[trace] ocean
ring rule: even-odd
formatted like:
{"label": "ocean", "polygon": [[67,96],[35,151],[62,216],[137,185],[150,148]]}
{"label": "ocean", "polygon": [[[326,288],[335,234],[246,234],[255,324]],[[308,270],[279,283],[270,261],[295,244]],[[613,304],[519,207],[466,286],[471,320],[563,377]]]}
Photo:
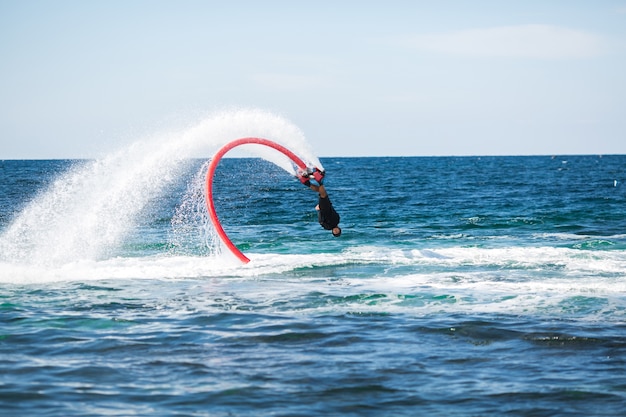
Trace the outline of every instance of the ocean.
{"label": "ocean", "polygon": [[[253,416],[485,416],[619,416],[626,410],[626,155],[467,156],[463,157],[317,157],[300,131],[277,116],[235,113],[226,118],[214,117],[191,129],[154,135],[93,160],[0,160],[0,409],[5,416]],[[205,211],[204,186],[207,162],[220,145],[257,130],[265,137],[282,142],[326,170],[325,186],[341,218],[342,236],[336,239],[316,222],[316,193],[300,184],[283,161],[277,162],[264,150],[222,159],[216,172],[213,191],[217,213],[228,236],[251,261],[243,265],[219,241]]]}

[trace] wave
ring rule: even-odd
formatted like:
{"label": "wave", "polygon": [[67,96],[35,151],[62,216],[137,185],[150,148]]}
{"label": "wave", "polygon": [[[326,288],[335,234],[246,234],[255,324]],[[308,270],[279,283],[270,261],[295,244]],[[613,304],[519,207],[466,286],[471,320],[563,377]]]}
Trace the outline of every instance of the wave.
{"label": "wave", "polygon": [[229,253],[198,256],[164,254],[141,257],[116,257],[104,260],[73,261],[56,267],[14,263],[0,263],[0,282],[13,286],[62,288],[87,282],[99,281],[107,286],[129,288],[141,298],[141,287],[150,294],[161,291],[189,294],[184,308],[193,308],[196,302],[200,308],[221,311],[225,308],[271,314],[392,314],[429,315],[437,314],[496,314],[520,316],[539,315],[558,318],[623,323],[626,319],[626,282],[623,278],[626,271],[626,253],[614,251],[589,251],[548,247],[470,248],[463,247],[399,250],[383,247],[363,246],[337,253],[309,254],[249,253],[250,263],[243,265]]}
{"label": "wave", "polygon": [[450,274],[495,277],[500,281],[512,281],[543,280],[553,278],[608,278],[623,277],[626,273],[626,251],[582,250],[578,249],[547,247],[510,247],[494,248],[460,247],[406,249],[372,246],[360,246],[333,253],[282,254],[276,253],[248,253],[251,263],[245,266],[228,253],[219,251],[208,255],[178,255],[167,252],[143,257],[117,257],[101,260],[82,259],[70,261],[56,266],[45,263],[21,262],[2,262],[2,269],[5,273],[0,278],[1,282],[48,282],[58,280],[131,279],[205,278],[226,277],[246,278],[272,275],[308,273],[314,275],[320,270],[341,269],[341,276],[370,278],[381,276],[395,278],[419,273],[425,275]]}

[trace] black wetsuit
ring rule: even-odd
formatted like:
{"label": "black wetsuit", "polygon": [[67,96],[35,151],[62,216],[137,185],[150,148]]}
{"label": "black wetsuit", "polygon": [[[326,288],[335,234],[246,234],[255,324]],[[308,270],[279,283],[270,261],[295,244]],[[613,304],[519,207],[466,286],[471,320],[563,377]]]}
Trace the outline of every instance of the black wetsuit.
{"label": "black wetsuit", "polygon": [[322,227],[327,230],[331,230],[339,225],[340,218],[339,214],[335,211],[329,198],[330,197],[323,198],[319,197],[318,205],[319,203],[318,220]]}

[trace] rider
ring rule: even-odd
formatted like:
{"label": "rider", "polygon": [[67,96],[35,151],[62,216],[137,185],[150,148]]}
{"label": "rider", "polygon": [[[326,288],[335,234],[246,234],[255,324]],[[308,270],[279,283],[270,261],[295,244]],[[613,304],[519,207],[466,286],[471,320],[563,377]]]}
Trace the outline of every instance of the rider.
{"label": "rider", "polygon": [[340,217],[333,207],[328,195],[323,184],[323,179],[326,172],[315,168],[308,168],[298,171],[300,181],[306,186],[319,193],[319,199],[316,208],[318,212],[318,221],[323,228],[332,232],[333,236],[338,237],[341,235],[341,229],[338,225],[340,220]]}

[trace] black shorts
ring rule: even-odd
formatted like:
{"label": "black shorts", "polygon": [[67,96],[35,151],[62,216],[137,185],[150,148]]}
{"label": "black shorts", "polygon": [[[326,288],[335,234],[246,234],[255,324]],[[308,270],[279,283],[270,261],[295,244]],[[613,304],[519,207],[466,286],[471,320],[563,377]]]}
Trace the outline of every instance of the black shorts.
{"label": "black shorts", "polygon": [[323,228],[327,230],[331,230],[339,225],[340,218],[339,214],[335,211],[329,198],[328,197],[324,198],[320,197],[318,203],[319,207],[318,218],[319,222]]}

